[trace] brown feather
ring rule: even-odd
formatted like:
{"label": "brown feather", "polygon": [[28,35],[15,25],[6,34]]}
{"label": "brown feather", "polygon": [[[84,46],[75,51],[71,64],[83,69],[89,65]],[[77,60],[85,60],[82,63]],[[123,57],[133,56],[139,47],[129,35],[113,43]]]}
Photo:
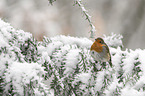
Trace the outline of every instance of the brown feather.
{"label": "brown feather", "polygon": [[100,43],[99,44],[96,40],[92,45],[90,50],[92,51],[93,50],[99,53],[102,52],[103,48]]}

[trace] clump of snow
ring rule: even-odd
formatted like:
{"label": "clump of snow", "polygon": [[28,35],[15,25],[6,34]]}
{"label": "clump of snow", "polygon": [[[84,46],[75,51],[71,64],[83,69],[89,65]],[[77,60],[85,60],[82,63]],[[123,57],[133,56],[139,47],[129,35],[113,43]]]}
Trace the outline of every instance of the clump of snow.
{"label": "clump of snow", "polygon": [[16,41],[12,43],[16,44],[14,43],[16,43],[17,46],[19,45],[17,43],[19,42],[20,43],[21,42],[22,43],[29,38],[32,38],[32,34],[28,33],[29,32],[25,32],[22,30],[15,30],[12,26],[11,27],[9,23],[5,23],[4,21],[0,19],[0,36],[2,39],[1,40],[2,44],[1,42],[0,47],[4,46],[2,45],[9,46],[7,45],[11,42],[8,41]]}
{"label": "clump of snow", "polygon": [[[8,84],[12,84],[14,89],[12,90],[15,91],[18,95],[22,95],[26,93],[24,93],[24,89],[23,87],[25,86],[28,87],[27,85],[33,86],[34,90],[40,91],[40,89],[38,90],[38,87],[42,85],[43,85],[42,82],[43,78],[42,77],[43,74],[45,74],[44,68],[40,65],[36,63],[25,63],[13,62],[10,66],[6,71],[8,71],[5,74],[5,80],[7,81],[5,81],[7,85],[5,86],[7,87],[11,85]],[[35,95],[39,95],[41,94],[36,94],[39,92],[35,92]],[[5,89],[6,89],[5,92],[7,92],[8,91],[6,87]],[[29,91],[27,90],[25,90],[25,91]]]}
{"label": "clump of snow", "polygon": [[86,38],[81,38],[68,36],[60,35],[61,36],[56,36],[51,38],[52,41],[59,41],[64,43],[62,44],[68,44],[72,45],[75,44],[80,47],[85,48],[83,47],[88,48],[90,48],[92,43],[94,43],[92,41]]}
{"label": "clump of snow", "polygon": [[123,47],[123,43],[122,42],[123,36],[119,34],[120,35],[114,34],[112,32],[111,36],[108,36],[104,35],[104,39],[103,37],[104,41],[108,44],[107,45],[112,47],[117,48],[118,46]]}
{"label": "clump of snow", "polygon": [[99,71],[96,77],[98,78],[96,81],[95,87],[96,91],[100,91],[104,84],[103,83],[104,79],[105,71],[101,71],[100,73]]}
{"label": "clump of snow", "polygon": [[0,39],[1,37],[0,42],[1,42],[0,47],[7,46],[9,46],[7,42],[6,40],[5,42],[5,40],[1,33],[0,34]]}
{"label": "clump of snow", "polygon": [[[82,50],[77,49],[73,49],[69,51],[70,52],[66,54],[66,60],[64,61],[65,63],[65,67],[66,69],[64,73],[67,74],[73,70],[74,69],[75,69],[77,63],[78,65],[78,60],[79,52]],[[72,45],[72,47],[73,47],[73,46]],[[74,45],[74,47],[75,47],[75,46]]]}
{"label": "clump of snow", "polygon": [[89,84],[89,80],[91,76],[91,74],[89,73],[83,73],[83,72],[79,74],[75,77],[76,79],[76,81],[81,81],[82,83]]}
{"label": "clump of snow", "polygon": [[53,53],[53,57],[51,58],[57,58],[57,61],[56,59],[52,59],[53,61],[56,65],[56,66],[60,66],[59,67],[63,64],[61,63],[65,63],[64,60],[64,56],[68,53],[69,49],[70,51],[72,47],[70,46],[72,45],[67,44],[65,45],[60,47],[60,49]]}
{"label": "clump of snow", "polygon": [[[114,92],[118,93],[116,91],[119,91],[117,90],[117,86],[120,87],[121,87],[119,83],[117,82],[119,81],[116,77],[114,73],[113,76],[113,80],[106,90],[105,91],[106,96],[113,96],[113,93],[116,93]],[[120,94],[118,94],[118,95],[119,95]]]}
{"label": "clump of snow", "polygon": [[136,83],[133,88],[137,90],[138,90],[143,87],[144,87],[145,81],[145,75],[143,75]]}
{"label": "clump of snow", "polygon": [[48,55],[52,55],[53,52],[62,45],[62,42],[58,41],[54,42],[53,42],[49,44],[48,44],[46,48],[47,48],[47,51]]}
{"label": "clump of snow", "polygon": [[139,92],[136,90],[132,88],[126,87],[125,88],[120,91],[122,91],[121,96],[144,96],[145,92]]}
{"label": "clump of snow", "polygon": [[123,65],[124,72],[125,77],[127,74],[131,74],[134,66],[135,59],[137,58],[138,54],[136,54],[136,52],[130,50],[131,52],[127,54],[126,55],[127,58],[123,59],[124,64],[123,62],[124,67]]}

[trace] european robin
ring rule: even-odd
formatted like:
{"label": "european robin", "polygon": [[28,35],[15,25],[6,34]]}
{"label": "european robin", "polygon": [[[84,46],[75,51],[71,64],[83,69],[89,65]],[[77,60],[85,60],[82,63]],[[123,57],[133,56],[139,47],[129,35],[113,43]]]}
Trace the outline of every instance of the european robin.
{"label": "european robin", "polygon": [[104,62],[108,62],[112,68],[112,66],[111,57],[109,49],[107,45],[102,38],[98,37],[100,38],[95,39],[95,41],[92,45],[90,49],[91,56],[93,57],[95,61],[98,61],[103,63]]}

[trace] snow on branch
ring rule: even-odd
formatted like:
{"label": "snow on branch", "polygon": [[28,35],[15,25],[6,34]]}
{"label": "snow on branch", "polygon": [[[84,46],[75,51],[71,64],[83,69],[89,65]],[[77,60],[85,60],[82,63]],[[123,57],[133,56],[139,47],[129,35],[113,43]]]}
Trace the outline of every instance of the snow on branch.
{"label": "snow on branch", "polygon": [[[127,49],[123,52],[122,48],[123,47],[122,40],[123,39],[122,35],[112,34],[109,36],[103,36],[105,41],[109,46],[112,59],[113,68],[110,67],[108,63],[96,63],[90,54],[90,48],[93,42],[87,38],[82,38],[67,36],[62,35],[49,38],[44,36],[43,42],[39,42],[34,39],[30,33],[15,29],[9,24],[0,19],[0,38],[1,36],[0,50],[0,95],[6,96],[10,95],[19,96],[34,96],[32,95],[41,96],[105,96],[124,96],[128,95],[139,96],[144,96],[145,92],[145,59],[144,61],[145,54],[145,50],[138,49],[134,50]],[[98,70],[100,66],[103,66],[102,70]]]}
{"label": "snow on branch", "polygon": [[53,5],[51,4],[57,0],[48,0],[51,5]]}
{"label": "snow on branch", "polygon": [[[82,3],[81,0],[74,0],[75,4],[77,4],[78,5],[85,16],[87,21],[88,21],[91,28],[90,33],[90,38],[94,38],[96,30],[94,25],[91,20],[91,17],[88,13],[88,12]],[[54,1],[57,1],[55,0],[48,0],[51,5]]]}
{"label": "snow on branch", "polygon": [[90,33],[90,38],[94,38],[95,34],[94,36],[96,30],[94,25],[93,24],[91,20],[91,17],[88,13],[88,12],[82,3],[81,0],[75,0],[75,2],[81,9],[83,13],[86,17],[86,21],[87,19],[91,28],[90,32],[91,34]]}

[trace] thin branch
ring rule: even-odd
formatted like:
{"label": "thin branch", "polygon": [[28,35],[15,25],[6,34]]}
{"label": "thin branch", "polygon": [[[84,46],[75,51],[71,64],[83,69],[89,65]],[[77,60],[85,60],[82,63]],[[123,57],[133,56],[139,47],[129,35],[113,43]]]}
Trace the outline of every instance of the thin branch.
{"label": "thin branch", "polygon": [[48,0],[51,5],[52,5],[53,2],[57,0]]}
{"label": "thin branch", "polygon": [[83,13],[86,17],[86,18],[88,21],[91,28],[90,32],[91,34],[90,33],[90,38],[94,38],[95,31],[96,31],[95,27],[92,22],[91,19],[91,17],[88,13],[84,6],[81,2],[81,0],[76,0],[75,3],[76,4],[80,7]]}

